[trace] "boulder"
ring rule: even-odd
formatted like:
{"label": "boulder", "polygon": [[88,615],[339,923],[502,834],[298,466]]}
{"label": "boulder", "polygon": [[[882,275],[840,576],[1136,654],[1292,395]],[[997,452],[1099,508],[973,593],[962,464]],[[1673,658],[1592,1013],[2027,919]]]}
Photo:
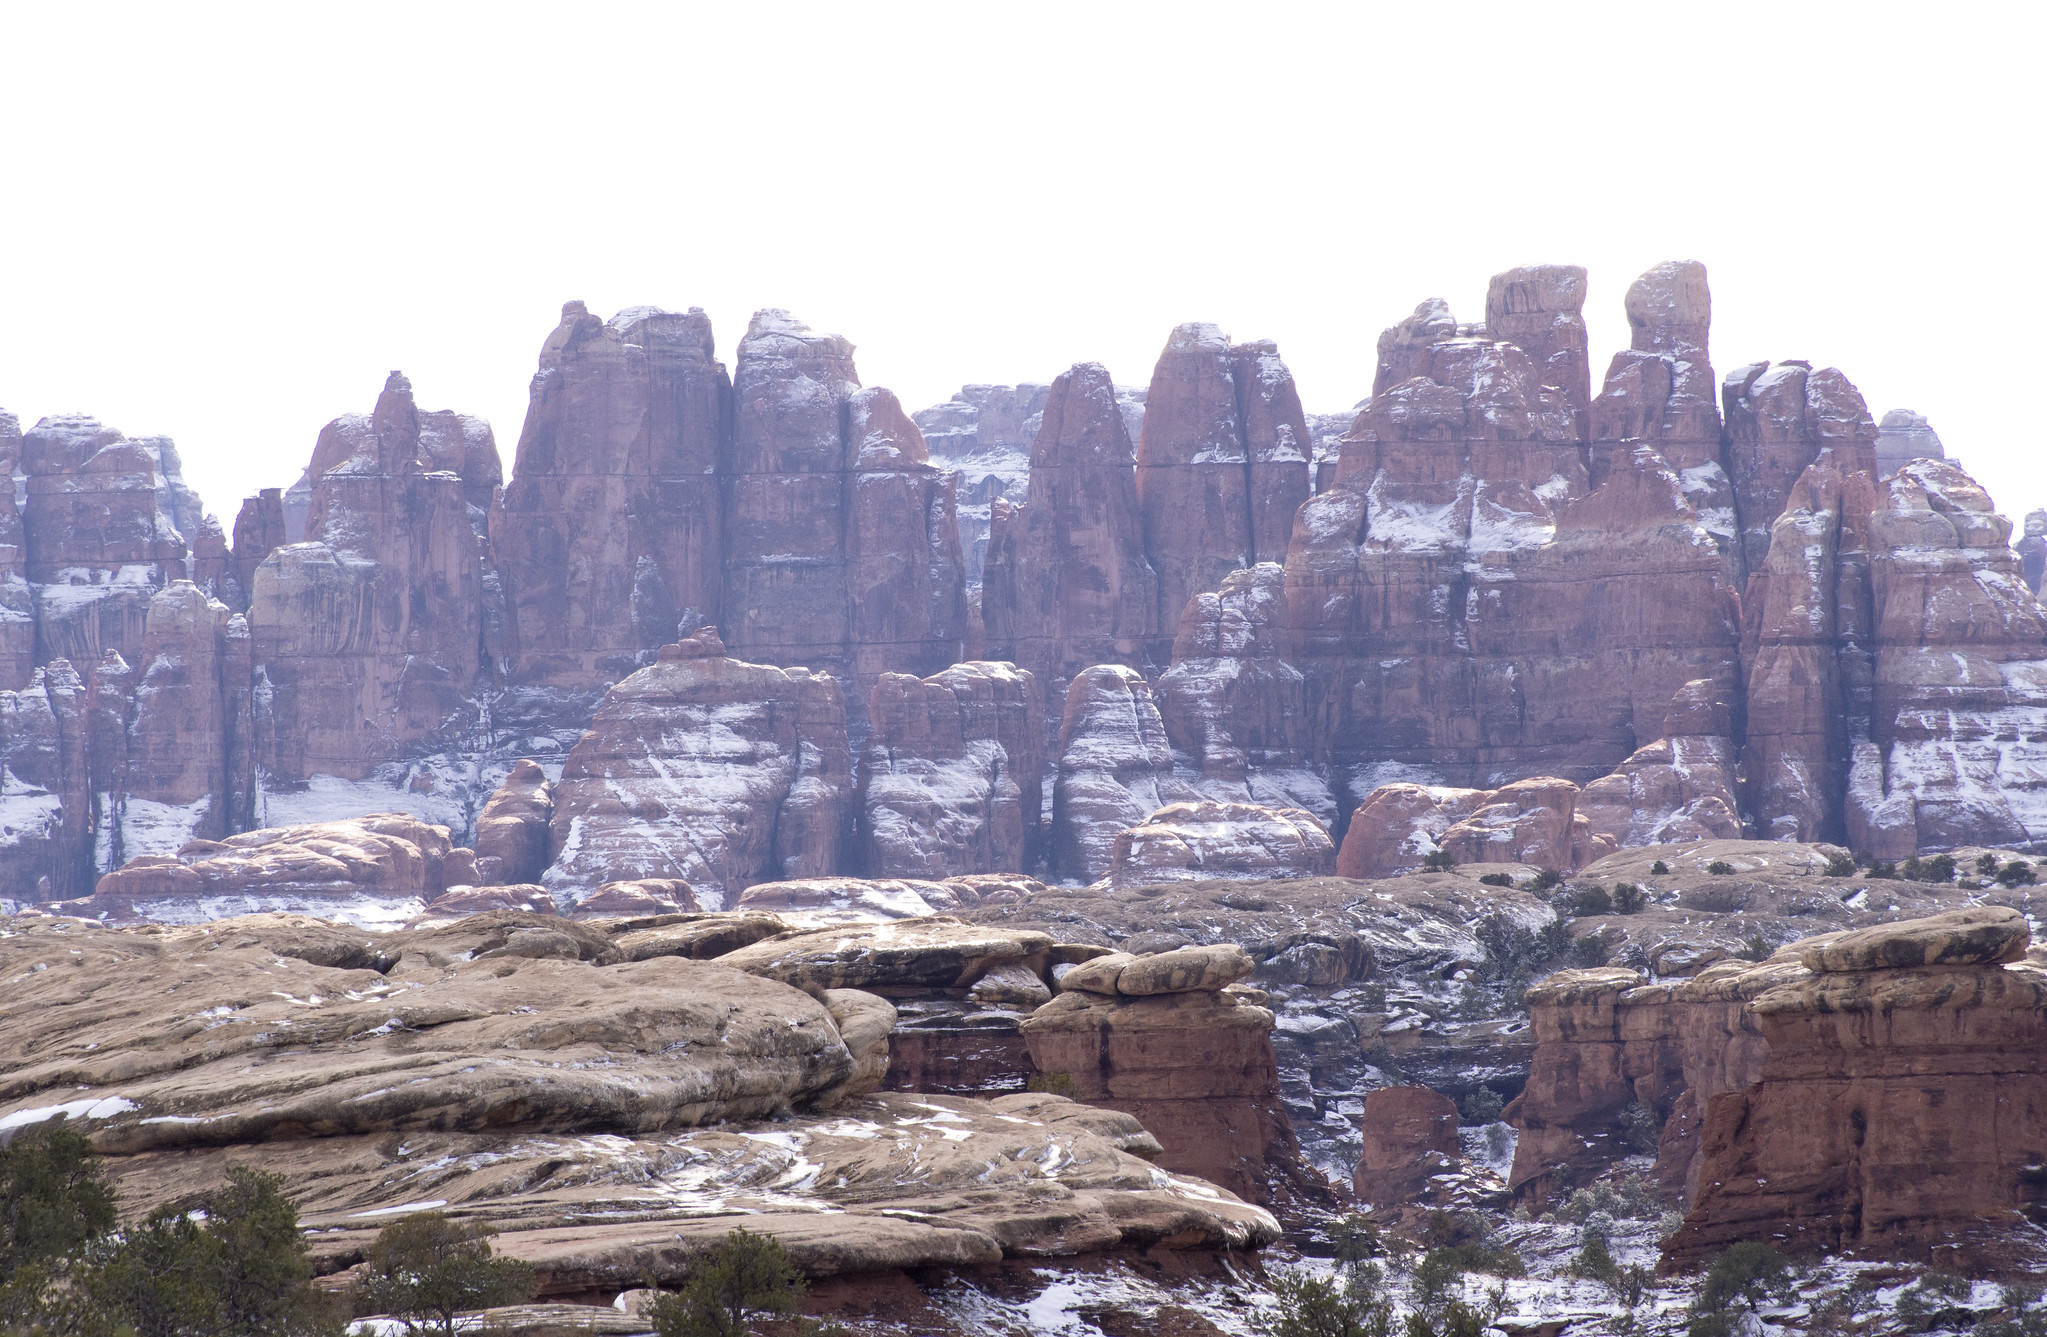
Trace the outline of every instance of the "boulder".
{"label": "boulder", "polygon": [[1383,786],[1369,795],[1352,816],[1336,865],[1339,877],[1387,876],[1418,869],[1427,856],[1441,850],[1458,863],[1528,864],[1558,871],[1572,871],[1614,851],[1612,838],[1592,831],[1590,820],[1577,812],[1578,786],[1554,777],[1535,777],[1488,792],[1402,784]]}
{"label": "boulder", "polygon": [[607,882],[575,904],[572,914],[578,918],[619,917],[641,917],[698,912],[701,908],[690,885],[681,879],[649,878]]}
{"label": "boulder", "polygon": [[1130,998],[1168,994],[1217,991],[1252,974],[1256,964],[1243,948],[1233,943],[1202,947],[1188,947],[1151,955],[1141,955],[1124,965],[1116,976],[1116,993]]}
{"label": "boulder", "polygon": [[1925,416],[1908,409],[1895,409],[1887,412],[1877,424],[1874,448],[1877,474],[1882,480],[1891,477],[1904,465],[1916,459],[1940,460],[1946,458],[1942,442]]}
{"label": "boulder", "polygon": [[845,715],[837,683],[827,675],[749,663],[725,656],[715,630],[706,629],[608,691],[587,732],[569,754],[553,790],[549,840],[554,857],[542,881],[567,900],[576,888],[601,881],[659,878],[685,879],[703,904],[717,909],[753,882],[824,875],[836,869],[850,823],[852,794]]}
{"label": "boulder", "polygon": [[2031,940],[2027,918],[2014,908],[1987,906],[1834,935],[1804,945],[1798,958],[1805,969],[1817,975],[1942,966],[1951,967],[2000,965],[2024,959]]}
{"label": "boulder", "polygon": [[1134,887],[1176,880],[1222,878],[1259,879],[1324,876],[1334,871],[1336,848],[1321,823],[1301,809],[1202,800],[1169,804],[1115,837],[1107,879],[1113,887]]}
{"label": "boulder", "polygon": [[1616,848],[1711,839],[1739,839],[1742,833],[1731,710],[1721,685],[1705,678],[1686,684],[1674,697],[1657,740],[1636,750],[1612,773],[1585,786],[1575,807],[1588,821],[1592,835],[1608,837]]}
{"label": "boulder", "polygon": [[744,947],[718,958],[723,965],[811,989],[853,988],[919,990],[967,989],[992,968],[1041,958],[1053,945],[1049,934],[972,926],[946,915],[878,923],[841,926],[791,933]]}

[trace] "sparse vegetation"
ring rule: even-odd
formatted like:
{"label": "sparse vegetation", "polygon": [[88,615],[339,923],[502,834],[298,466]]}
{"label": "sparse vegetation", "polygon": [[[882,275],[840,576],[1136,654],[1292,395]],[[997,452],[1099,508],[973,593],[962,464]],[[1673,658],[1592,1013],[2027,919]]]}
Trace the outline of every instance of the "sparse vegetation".
{"label": "sparse vegetation", "polygon": [[738,1228],[728,1233],[722,1241],[694,1262],[687,1282],[679,1292],[660,1297],[650,1313],[658,1337],[747,1337],[761,1320],[780,1319],[782,1329],[804,1334],[818,1334],[837,1329],[799,1318],[801,1301],[807,1286],[777,1238]]}
{"label": "sparse vegetation", "polygon": [[1987,852],[1978,856],[1975,862],[1975,868],[1980,877],[1994,877],[1999,867],[1999,860],[1996,854]]}
{"label": "sparse vegetation", "polygon": [[1852,878],[1858,870],[1858,864],[1854,858],[1841,854],[1834,854],[1829,857],[1824,876],[1831,878]]}
{"label": "sparse vegetation", "polygon": [[1945,854],[1940,854],[1922,862],[1917,856],[1909,857],[1899,869],[1904,880],[1936,884],[1946,884],[1953,880],[1956,866],[1952,856]]}
{"label": "sparse vegetation", "polygon": [[1619,882],[1614,885],[1611,897],[1613,912],[1624,915],[1633,915],[1642,911],[1648,903],[1647,893],[1638,885],[1627,882]]}
{"label": "sparse vegetation", "polygon": [[489,1307],[521,1303],[531,1298],[535,1289],[532,1267],[518,1261],[496,1256],[490,1241],[498,1232],[484,1223],[455,1220],[438,1211],[411,1214],[383,1228],[371,1246],[364,1277],[357,1290],[357,1304],[364,1312],[389,1314],[407,1320],[409,1331],[455,1335],[458,1315]]}
{"label": "sparse vegetation", "polygon": [[1660,876],[1669,875],[1670,869],[1665,861],[1659,859],[1653,862],[1650,870],[1651,874]]}
{"label": "sparse vegetation", "polygon": [[1735,1320],[1741,1308],[1752,1310],[1772,1292],[1782,1288],[1789,1279],[1788,1261],[1768,1244],[1745,1242],[1731,1246],[1710,1263],[1699,1292],[1691,1307],[1689,1337],[1725,1337],[1735,1329]]}
{"label": "sparse vegetation", "polygon": [[2010,888],[2025,885],[2033,885],[2037,879],[2032,866],[2026,861],[2013,859],[1998,869],[1995,880],[2001,885]]}
{"label": "sparse vegetation", "polygon": [[1076,1089],[1070,1075],[1062,1072],[1035,1073],[1026,1080],[1026,1088],[1027,1092],[1051,1094],[1072,1098]]}
{"label": "sparse vegetation", "polygon": [[1437,849],[1424,856],[1421,866],[1424,870],[1448,872],[1454,870],[1457,865],[1455,858],[1446,850]]}
{"label": "sparse vegetation", "polygon": [[1776,949],[1761,932],[1751,932],[1745,939],[1743,946],[1733,954],[1738,958],[1754,962],[1760,962],[1769,958]]}
{"label": "sparse vegetation", "polygon": [[1867,870],[1866,877],[1872,880],[1895,880],[1897,876],[1897,870],[1894,863],[1886,861],[1873,861]]}
{"label": "sparse vegetation", "polygon": [[1614,907],[1613,899],[1604,887],[1596,883],[1590,883],[1574,888],[1571,900],[1571,912],[1578,916],[1591,916],[1611,913]]}
{"label": "sparse vegetation", "polygon": [[1539,870],[1527,885],[1529,890],[1539,893],[1548,891],[1562,884],[1564,880],[1561,874],[1552,869],[1545,868]]}
{"label": "sparse vegetation", "polygon": [[1722,860],[1713,860],[1707,866],[1706,871],[1709,875],[1718,876],[1732,875],[1736,871],[1732,864]]}
{"label": "sparse vegetation", "polygon": [[[1393,1326],[1393,1304],[1379,1293],[1377,1285],[1360,1285],[1360,1278],[1367,1268],[1353,1268],[1342,1285],[1338,1280],[1302,1272],[1282,1272],[1272,1276],[1271,1287],[1277,1301],[1276,1310],[1255,1320],[1255,1329],[1268,1337],[1391,1337]],[[1379,1269],[1368,1268],[1375,1277]]]}
{"label": "sparse vegetation", "polygon": [[1513,880],[1510,874],[1500,872],[1481,875],[1479,879],[1480,885],[1505,888],[1512,888]]}
{"label": "sparse vegetation", "polygon": [[1498,1121],[1504,1108],[1504,1102],[1500,1095],[1489,1086],[1480,1085],[1460,1101],[1460,1116],[1462,1123],[1468,1126],[1480,1126],[1489,1125]]}

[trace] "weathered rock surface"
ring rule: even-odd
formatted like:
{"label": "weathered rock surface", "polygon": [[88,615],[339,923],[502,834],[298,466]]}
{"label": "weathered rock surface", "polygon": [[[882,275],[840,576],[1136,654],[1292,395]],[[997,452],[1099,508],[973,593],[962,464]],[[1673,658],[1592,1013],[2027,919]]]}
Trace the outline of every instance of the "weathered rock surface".
{"label": "weathered rock surface", "polygon": [[707,906],[720,907],[751,883],[824,875],[835,869],[850,831],[853,794],[843,701],[836,681],[822,673],[752,664],[726,656],[715,629],[705,628],[610,690],[553,788],[550,844],[555,856],[543,880],[561,898],[604,881],[649,877],[684,879]]}
{"label": "weathered rock surface", "polygon": [[[1217,589],[1231,571],[1283,559],[1295,512],[1309,494],[1308,430],[1293,379],[1270,341],[1233,346],[1215,325],[1183,324],[1173,331],[1153,373],[1136,460],[1136,494],[1144,525],[1145,548],[1159,581],[1159,634],[1171,638],[1189,601],[1200,592]],[[1171,645],[1163,640],[1152,648],[1153,657],[1163,660]]]}
{"label": "weathered rock surface", "polygon": [[1457,863],[1528,864],[1560,871],[1573,870],[1612,852],[1616,842],[1592,830],[1590,820],[1577,812],[1578,786],[1553,777],[1536,777],[1489,792],[1400,784],[1375,789],[1352,815],[1337,862],[1338,875],[1348,877],[1390,876],[1420,868],[1425,858],[1441,850]]}
{"label": "weathered rock surface", "polygon": [[969,662],[925,678],[889,673],[879,675],[871,701],[872,732],[860,773],[861,860],[871,876],[940,878],[963,874],[1022,871],[1035,863],[1040,851],[1045,705],[1035,675],[1005,663]]}
{"label": "weathered rock surface", "polygon": [[718,958],[724,965],[810,989],[873,988],[887,990],[966,989],[992,968],[1042,959],[1052,946],[1051,936],[1036,931],[997,929],[971,925],[949,916],[934,916],[796,932],[752,944]]}
{"label": "weathered rock surface", "polygon": [[1101,664],[1078,673],[1067,690],[1054,789],[1050,860],[1055,873],[1089,882],[1107,874],[1113,866],[1115,845],[1121,832],[1144,822],[1151,814],[1170,804],[1198,798],[1190,786],[1176,777],[1166,732],[1149,684],[1139,672],[1119,664]]}
{"label": "weathered rock surface", "polygon": [[1608,837],[1616,847],[1674,843],[1689,840],[1738,839],[1742,836],[1732,713],[1721,686],[1704,678],[1681,687],[1665,717],[1660,738],[1631,754],[1612,774],[1587,784],[1577,798],[1576,811],[1587,819],[1592,835]]}
{"label": "weathered rock surface", "polygon": [[[345,415],[323,428],[310,469],[314,489],[305,542],[276,549],[255,568],[249,615],[254,655],[267,686],[255,715],[255,753],[267,788],[289,792],[324,774],[356,780],[425,742],[459,733],[474,717],[484,595],[483,544],[471,522],[464,478],[434,457],[440,438],[427,427],[454,415],[421,414],[405,376],[393,371],[371,415]],[[488,427],[469,419],[460,430],[488,436]]]}
{"label": "weathered rock surface", "polygon": [[1104,664],[1141,665],[1147,644],[1159,634],[1159,581],[1147,557],[1134,477],[1135,456],[1109,373],[1097,363],[1078,364],[1054,380],[1032,446],[1028,506],[994,513],[981,604],[989,658],[1009,660],[1037,675],[1051,702],[1064,698],[1068,682],[1085,667]]}
{"label": "weathered rock surface", "polygon": [[1909,409],[1894,409],[1887,412],[1877,424],[1874,446],[1877,474],[1882,480],[1891,477],[1905,464],[1916,459],[1946,459],[1942,442],[1926,417]]}
{"label": "weathered rock surface", "polygon": [[2011,911],[1907,922],[1808,947],[1805,968],[1778,980],[1749,1003],[1769,1048],[1754,1083],[1706,1101],[1697,1196],[1683,1225],[1665,1246],[1665,1266],[1689,1265],[1737,1239],[1764,1238],[1793,1253],[1844,1252],[1971,1269],[2010,1267],[2026,1222],[2047,1209],[2047,1188],[2040,1183],[2037,1130],[2047,1112],[2047,1077],[2037,1059],[2047,1018],[2047,975],[2029,963],[2000,964],[2024,946],[2025,920]]}
{"label": "weathered rock surface", "polygon": [[504,781],[488,799],[476,821],[475,848],[479,874],[488,883],[516,884],[537,881],[550,863],[549,832],[553,809],[551,788],[543,768],[535,760],[522,758],[515,763]]}
{"label": "weathered rock surface", "polygon": [[1359,1200],[1379,1208],[1397,1208],[1425,1195],[1430,1177],[1453,1169],[1461,1156],[1456,1103],[1424,1086],[1392,1086],[1373,1091],[1365,1097],[1361,1119],[1362,1149],[1353,1184]]}
{"label": "weathered rock surface", "polygon": [[1170,804],[1115,836],[1107,878],[1111,887],[1148,885],[1177,880],[1237,877],[1251,879],[1326,876],[1334,871],[1336,848],[1322,824],[1304,810],[1204,800]]}

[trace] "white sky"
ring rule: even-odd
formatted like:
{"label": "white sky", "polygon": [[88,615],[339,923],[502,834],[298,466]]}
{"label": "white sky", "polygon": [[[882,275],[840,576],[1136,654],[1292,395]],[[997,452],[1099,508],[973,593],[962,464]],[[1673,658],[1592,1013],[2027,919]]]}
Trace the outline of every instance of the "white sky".
{"label": "white sky", "polygon": [[556,4],[104,6],[22,2],[0,6],[0,403],[23,418],[85,410],[132,434],[172,434],[208,504],[228,526],[243,494],[294,479],[325,420],[369,407],[389,368],[408,372],[424,405],[488,416],[509,464],[537,351],[564,300],[707,308],[727,362],[752,309],[773,304],[856,341],[862,375],[920,408],[968,382],[1043,379],[1084,358],[1142,385],[1172,324],[1211,319],[1236,338],[1275,337],[1313,412],[1345,408],[1369,390],[1376,334],[1432,294],[1479,320],[1488,275],[1520,262],[1588,265],[1595,383],[1625,334],[1620,298],[1632,277],[1660,259],[1701,258],[1713,276],[1715,368],[1793,356],[1844,368],[1876,411],[1917,407],[2011,515],[2047,502],[2034,317],[2047,306],[2041,259],[2042,6],[2010,4],[1111,4]]}

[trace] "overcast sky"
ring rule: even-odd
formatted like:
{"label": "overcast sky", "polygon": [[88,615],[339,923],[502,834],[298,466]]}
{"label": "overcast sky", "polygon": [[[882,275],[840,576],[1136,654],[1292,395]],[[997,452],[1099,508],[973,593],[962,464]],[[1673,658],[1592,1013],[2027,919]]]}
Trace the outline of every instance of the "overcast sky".
{"label": "overcast sky", "polygon": [[1346,408],[1369,390],[1376,334],[1430,295],[1479,320],[1488,275],[1521,262],[1587,265],[1595,382],[1626,335],[1620,299],[1632,276],[1664,258],[1700,258],[1712,274],[1715,368],[1792,356],[1843,368],[1874,410],[1918,408],[2013,517],[2047,501],[2036,316],[2041,312],[2042,28],[2037,5],[1106,4],[544,5],[5,6],[0,13],[0,157],[10,189],[0,225],[0,404],[23,418],[85,410],[131,434],[172,434],[208,504],[229,526],[242,495],[294,479],[328,418],[369,408],[389,368],[407,371],[423,405],[487,416],[510,466],[537,352],[565,300],[707,308],[727,362],[753,308],[779,305],[858,344],[861,375],[919,408],[970,381],[1043,380],[1081,359],[1142,385],[1172,325],[1190,319],[1278,342],[1312,412]]}

